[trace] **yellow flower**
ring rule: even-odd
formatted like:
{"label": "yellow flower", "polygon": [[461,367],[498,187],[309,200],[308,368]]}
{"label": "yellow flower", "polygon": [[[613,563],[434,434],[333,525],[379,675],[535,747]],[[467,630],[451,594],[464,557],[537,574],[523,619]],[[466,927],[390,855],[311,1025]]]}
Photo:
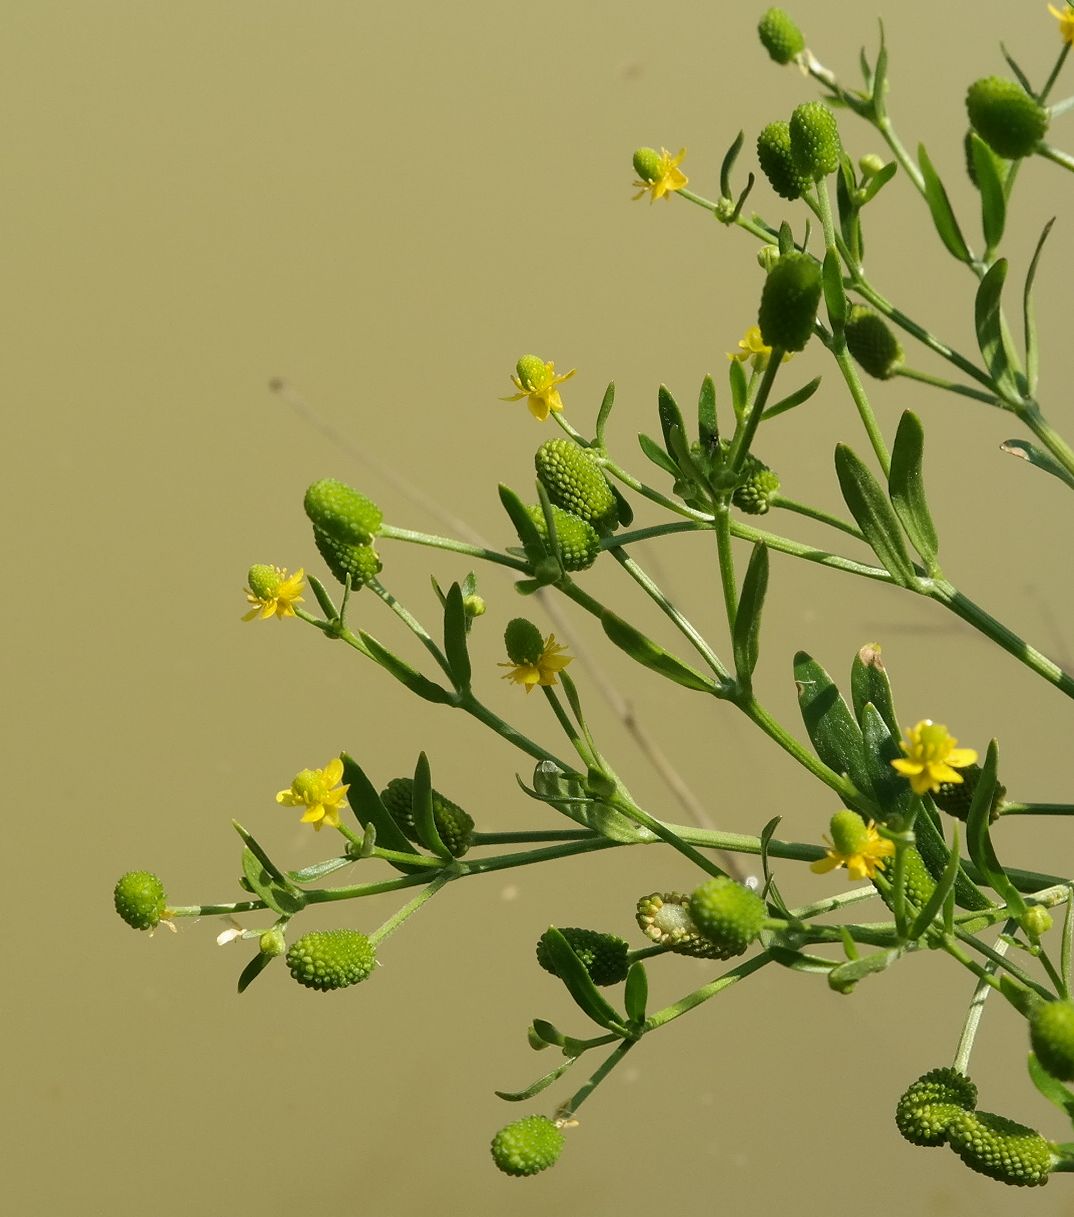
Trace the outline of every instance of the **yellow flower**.
{"label": "yellow flower", "polygon": [[248,574],[248,586],[245,590],[247,600],[253,606],[250,611],[243,615],[242,620],[248,621],[258,617],[264,619],[275,615],[279,619],[295,616],[294,604],[302,602],[304,570],[300,568],[292,575],[288,576],[286,569],[268,565],[258,564],[251,567]]}
{"label": "yellow flower", "polygon": [[534,355],[525,355],[517,361],[516,373],[510,377],[519,392],[514,395],[500,399],[506,401],[516,401],[526,398],[528,409],[537,420],[545,421],[551,412],[562,412],[563,403],[557,386],[574,375],[576,368],[562,375],[556,375],[554,362],[546,362]]}
{"label": "yellow flower", "polygon": [[1074,45],[1074,6],[1068,3],[1061,11],[1049,5],[1049,12],[1059,21],[1059,31],[1062,41],[1068,45]]}
{"label": "yellow flower", "polygon": [[958,740],[949,735],[946,726],[923,720],[907,731],[908,741],[900,742],[906,757],[889,762],[897,771],[909,779],[913,792],[919,795],[936,790],[944,783],[961,783],[964,779],[956,770],[976,763],[978,753],[974,750],[955,747]]}
{"label": "yellow flower", "polygon": [[335,828],[340,828],[340,807],[349,787],[338,784],[343,772],[343,764],[339,758],[334,758],[321,770],[304,769],[297,774],[289,788],[276,793],[276,801],[284,806],[305,807],[306,811],[301,818],[301,823],[312,823],[316,832],[326,825]]}
{"label": "yellow flower", "polygon": [[831,847],[825,857],[812,863],[810,869],[815,873],[823,873],[846,865],[849,878],[854,880],[871,879],[884,868],[884,860],[895,853],[895,843],[880,836],[873,820],[866,824],[854,811],[844,810],[833,815],[830,824],[832,838],[824,838]]}
{"label": "yellow flower", "polygon": [[678,167],[687,151],[683,147],[675,157],[665,148],[661,148],[659,155],[653,149],[641,148],[634,153],[634,166],[640,177],[632,184],[641,189],[633,196],[636,201],[647,193],[651,194],[651,203],[686,187],[689,179]]}
{"label": "yellow flower", "polygon": [[566,648],[555,640],[554,634],[549,634],[543,645],[541,652],[534,661],[500,663],[496,665],[510,669],[502,678],[523,686],[528,694],[536,685],[552,686],[557,684],[556,674],[571,662],[572,657],[563,653]]}

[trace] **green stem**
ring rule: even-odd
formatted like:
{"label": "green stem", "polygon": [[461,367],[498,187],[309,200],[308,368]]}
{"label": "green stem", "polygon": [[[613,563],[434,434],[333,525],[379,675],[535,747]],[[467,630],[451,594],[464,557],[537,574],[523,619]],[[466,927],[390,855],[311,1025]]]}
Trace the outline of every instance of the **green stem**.
{"label": "green stem", "polygon": [[623,1059],[636,1041],[624,1040],[615,1048],[581,1088],[559,1108],[557,1115],[563,1121],[571,1117],[604,1079]]}
{"label": "green stem", "polygon": [[373,578],[366,585],[385,602],[417,637],[452,683],[454,679],[450,665],[442,652],[421,624],[377,579]]}
{"label": "green stem", "polygon": [[384,524],[380,530],[380,537],[437,548],[478,558],[525,573],[529,570],[528,564],[523,560],[501,552],[454,539],[412,530],[403,529]]}
{"label": "green stem", "polygon": [[786,752],[847,802],[861,801],[861,794],[849,780],[831,769],[805,748],[762,708],[751,694],[735,702],[744,713]]}
{"label": "green stem", "polygon": [[460,695],[458,707],[492,729],[507,742],[538,761],[543,760],[551,761],[564,772],[569,772],[571,767],[553,753],[530,739],[497,715],[477,699],[471,691],[467,691]]}
{"label": "green stem", "polygon": [[1022,803],[1004,802],[999,809],[1000,816],[1021,815],[1066,816],[1074,815],[1074,804],[1046,803]]}
{"label": "green stem", "polygon": [[1036,404],[1032,402],[1015,408],[1015,412],[1023,423],[1043,442],[1053,456],[1061,463],[1068,473],[1074,474],[1074,451],[1058,432],[1049,424]]}
{"label": "green stem", "polygon": [[770,506],[774,508],[781,508],[820,522],[851,536],[860,541],[864,542],[865,538],[857,527],[823,510],[788,498],[777,492],[770,498]]}
{"label": "green stem", "polygon": [[185,906],[167,906],[166,915],[168,919],[183,917],[191,917],[196,918],[219,915],[223,916],[263,910],[268,907],[264,901],[254,899],[236,902]]}
{"label": "green stem", "polygon": [[1072,46],[1068,41],[1064,43],[1059,53],[1055,64],[1043,88],[1037,96],[1038,102],[1043,105],[1055,82],[1064,64]]}
{"label": "green stem", "polygon": [[997,408],[1003,408],[1002,404],[994,394],[972,388],[901,364],[894,372],[894,376],[899,376],[945,390],[949,392],[971,398]]}
{"label": "green stem", "polygon": [[649,1032],[682,1016],[771,962],[771,958],[767,952],[762,952],[756,956],[731,969],[726,973],[647,1018],[645,1024],[645,1031]]}
{"label": "green stem", "polygon": [[423,890],[372,933],[368,936],[372,945],[376,947],[386,939],[440,890],[445,884],[458,877],[459,872],[452,866],[448,866],[432,879]]}
{"label": "green stem", "polygon": [[[980,977],[971,999],[953,1062],[953,1068],[964,1074],[968,1074],[968,1067],[973,1045],[984,1009],[984,1004],[992,988],[995,987],[994,973],[998,964],[991,964],[985,968],[986,975]],[[1003,954],[1008,948],[1008,944],[1001,940],[999,945]]]}
{"label": "green stem", "polygon": [[717,505],[715,517],[715,532],[717,543],[717,557],[726,615],[729,631],[734,632],[738,606],[738,592],[734,566],[734,557],[731,544],[730,519],[729,503],[723,501]]}
{"label": "green stem", "polygon": [[593,830],[581,829],[546,830],[534,830],[511,832],[473,832],[471,840],[472,847],[512,844],[525,844],[541,842],[576,841],[588,841],[598,839]]}
{"label": "green stem", "polygon": [[[1039,996],[1047,1000],[1051,1000],[1052,994],[1017,965],[1005,958],[1007,944],[1001,937],[996,947],[991,947],[972,934],[956,927],[955,933],[958,939],[983,955],[997,967],[1002,967],[1011,978],[1026,989],[1034,992]],[[1018,924],[1012,919],[1008,919],[1004,932],[1008,933]]]}

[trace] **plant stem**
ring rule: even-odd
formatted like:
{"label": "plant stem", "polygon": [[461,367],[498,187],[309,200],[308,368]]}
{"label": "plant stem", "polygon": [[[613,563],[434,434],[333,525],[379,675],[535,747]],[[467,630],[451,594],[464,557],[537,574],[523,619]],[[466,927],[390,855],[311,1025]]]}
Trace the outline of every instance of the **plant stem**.
{"label": "plant stem", "polygon": [[644,1031],[648,1032],[677,1019],[771,962],[771,957],[766,951],[761,953],[731,969],[726,973],[647,1018]]}
{"label": "plant stem", "polygon": [[529,567],[525,560],[488,548],[455,539],[422,532],[398,528],[386,524],[381,526],[380,535],[384,538],[441,549],[474,557],[524,573],[528,573]]}

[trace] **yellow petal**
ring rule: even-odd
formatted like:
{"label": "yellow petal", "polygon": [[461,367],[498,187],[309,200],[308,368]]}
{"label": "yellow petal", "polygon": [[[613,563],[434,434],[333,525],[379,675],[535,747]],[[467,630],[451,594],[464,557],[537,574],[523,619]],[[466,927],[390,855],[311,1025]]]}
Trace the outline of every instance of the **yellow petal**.
{"label": "yellow petal", "polygon": [[325,808],[320,804],[316,804],[307,810],[300,820],[303,823],[315,823],[323,819],[325,815]]}
{"label": "yellow petal", "polygon": [[825,857],[817,860],[810,864],[810,870],[815,873],[825,873],[834,869],[842,865],[841,861],[830,854]]}
{"label": "yellow petal", "polygon": [[900,773],[911,778],[916,775],[921,774],[925,767],[922,762],[912,760],[904,758],[891,760],[890,764]]}
{"label": "yellow petal", "polygon": [[337,757],[330,761],[323,771],[325,779],[330,786],[334,786],[338,784],[343,772],[343,764],[341,759]]}
{"label": "yellow petal", "polygon": [[978,758],[978,754],[975,750],[967,748],[952,748],[945,759],[948,765],[958,768],[965,767],[975,763]]}

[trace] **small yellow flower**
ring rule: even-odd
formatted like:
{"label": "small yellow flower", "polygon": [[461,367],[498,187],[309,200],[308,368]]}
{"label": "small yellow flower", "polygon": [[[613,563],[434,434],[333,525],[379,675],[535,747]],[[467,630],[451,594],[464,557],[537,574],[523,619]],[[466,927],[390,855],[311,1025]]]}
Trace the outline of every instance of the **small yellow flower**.
{"label": "small yellow flower", "polygon": [[1048,4],[1049,11],[1057,20],[1059,24],[1059,31],[1062,41],[1068,45],[1074,45],[1074,7],[1068,2],[1061,11]]}
{"label": "small yellow flower", "polygon": [[286,569],[262,564],[251,566],[248,575],[248,586],[245,590],[247,600],[253,607],[242,618],[245,622],[258,617],[264,619],[274,616],[280,619],[295,616],[294,604],[302,602],[304,571],[301,567],[292,575],[288,576]]}
{"label": "small yellow flower", "polygon": [[833,815],[830,825],[832,836],[823,838],[831,846],[826,857],[812,863],[810,869],[815,873],[824,873],[845,865],[851,880],[871,879],[884,868],[885,860],[895,853],[895,842],[880,836],[873,821],[866,823],[854,812],[845,810]]}
{"label": "small yellow flower", "polygon": [[340,828],[340,807],[349,787],[345,785],[338,785],[343,772],[343,764],[339,758],[334,758],[321,770],[304,769],[297,774],[289,788],[276,793],[276,801],[282,805],[307,808],[300,822],[312,824],[317,832],[326,825],[335,828]]}
{"label": "small yellow flower", "polygon": [[640,177],[632,184],[640,190],[633,196],[636,201],[649,192],[652,203],[661,198],[669,198],[671,194],[684,188],[688,183],[688,178],[678,167],[686,155],[686,149],[682,148],[675,157],[665,148],[661,148],[659,155],[652,149],[645,148],[637,151],[634,157],[634,166]]}
{"label": "small yellow flower", "polygon": [[563,653],[566,648],[555,640],[554,634],[549,634],[538,657],[532,662],[527,661],[502,663],[496,665],[510,669],[502,678],[523,686],[528,694],[538,685],[552,686],[557,684],[556,673],[565,668],[571,661],[572,657]]}
{"label": "small yellow flower", "polygon": [[516,364],[516,373],[510,378],[520,392],[500,400],[513,402],[525,398],[531,414],[539,421],[545,421],[551,412],[563,412],[563,403],[557,386],[575,375],[576,369],[560,375],[556,375],[554,362],[546,362],[534,355],[525,355]]}
{"label": "small yellow flower", "polygon": [[[744,362],[749,360],[754,370],[763,370],[767,365],[773,349],[764,343],[759,325],[752,325],[746,331],[744,336],[738,343],[739,350],[735,352],[728,352],[728,359]],[[782,358],[784,363],[792,356],[792,352],[787,351]]]}
{"label": "small yellow flower", "polygon": [[889,762],[897,771],[909,779],[913,792],[919,795],[936,790],[944,783],[962,783],[964,778],[956,770],[976,763],[978,753],[974,749],[956,748],[957,740],[948,733],[946,726],[923,720],[907,731],[907,741],[902,741],[900,745],[906,756]]}

